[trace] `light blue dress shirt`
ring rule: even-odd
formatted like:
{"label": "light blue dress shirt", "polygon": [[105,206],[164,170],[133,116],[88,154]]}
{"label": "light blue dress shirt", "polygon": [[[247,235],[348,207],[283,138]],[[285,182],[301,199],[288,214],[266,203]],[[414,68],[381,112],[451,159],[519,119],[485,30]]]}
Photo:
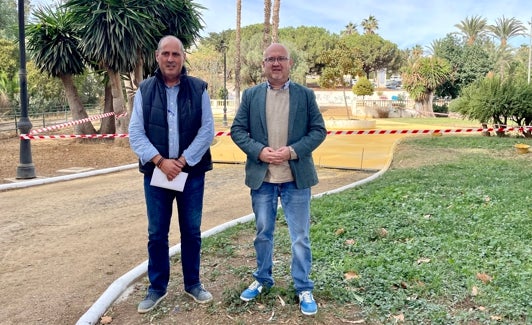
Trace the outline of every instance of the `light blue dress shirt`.
{"label": "light blue dress shirt", "polygon": [[[133,112],[130,120],[129,129],[129,139],[131,148],[139,158],[143,166],[159,153],[146,136],[144,125],[142,95],[139,87],[134,97]],[[184,149],[183,153],[188,165],[193,166],[197,164],[210,146],[214,137],[214,120],[210,103],[210,99],[206,89],[202,95],[202,124],[197,135],[189,147]],[[167,107],[167,111],[169,146],[169,158],[178,158],[179,146],[179,126],[177,113],[178,109],[177,104],[177,99],[179,91],[179,85],[171,87],[166,87]]]}

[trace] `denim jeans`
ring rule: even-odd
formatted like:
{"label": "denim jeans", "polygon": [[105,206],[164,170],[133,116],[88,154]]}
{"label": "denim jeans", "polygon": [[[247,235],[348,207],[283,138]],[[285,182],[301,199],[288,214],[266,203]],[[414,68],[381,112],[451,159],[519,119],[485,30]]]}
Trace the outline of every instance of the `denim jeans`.
{"label": "denim jeans", "polygon": [[201,232],[200,228],[201,224],[204,190],[205,174],[188,176],[183,192],[175,191],[150,185],[151,175],[144,175],[144,189],[147,209],[148,223],[148,277],[150,281],[149,291],[160,295],[166,293],[170,272],[169,243],[168,239],[174,199],[177,203],[178,219],[181,238],[181,250],[182,268],[185,290],[190,291],[195,287],[201,284],[199,274],[200,264]]}
{"label": "denim jeans", "polygon": [[253,274],[254,278],[263,285],[271,286],[275,283],[272,276],[273,260],[274,234],[277,213],[278,201],[279,196],[283,210],[288,226],[291,242],[292,259],[291,266],[291,273],[297,293],[308,290],[312,291],[314,287],[313,281],[309,278],[312,262],[312,258],[309,235],[310,221],[310,204],[311,192],[310,188],[302,189],[297,189],[294,182],[275,184],[265,182],[256,190],[251,190],[252,206],[256,222],[256,236],[254,243],[257,259],[257,269]]}

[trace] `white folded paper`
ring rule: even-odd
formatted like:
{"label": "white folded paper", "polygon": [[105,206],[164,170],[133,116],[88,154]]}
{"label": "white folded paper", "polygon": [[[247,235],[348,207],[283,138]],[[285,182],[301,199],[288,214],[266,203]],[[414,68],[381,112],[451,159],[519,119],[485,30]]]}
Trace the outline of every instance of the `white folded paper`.
{"label": "white folded paper", "polygon": [[156,167],[154,170],[150,184],[151,186],[155,186],[169,189],[182,192],[184,188],[186,180],[189,174],[185,172],[180,172],[176,178],[171,181],[169,181],[164,173],[160,168]]}

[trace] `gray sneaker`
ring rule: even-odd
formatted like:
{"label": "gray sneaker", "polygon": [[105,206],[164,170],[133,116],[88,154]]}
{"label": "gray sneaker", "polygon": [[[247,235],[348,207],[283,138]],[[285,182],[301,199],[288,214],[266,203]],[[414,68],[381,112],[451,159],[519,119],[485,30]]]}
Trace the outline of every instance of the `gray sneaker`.
{"label": "gray sneaker", "polygon": [[148,312],[155,308],[167,295],[165,292],[162,296],[156,293],[148,293],[144,299],[144,300],[139,303],[138,308],[138,313],[139,313],[143,314]]}
{"label": "gray sneaker", "polygon": [[198,303],[207,303],[211,301],[212,301],[213,297],[211,293],[204,289],[203,285],[201,285],[194,287],[190,292],[186,291],[184,292],[187,294],[191,297]]}

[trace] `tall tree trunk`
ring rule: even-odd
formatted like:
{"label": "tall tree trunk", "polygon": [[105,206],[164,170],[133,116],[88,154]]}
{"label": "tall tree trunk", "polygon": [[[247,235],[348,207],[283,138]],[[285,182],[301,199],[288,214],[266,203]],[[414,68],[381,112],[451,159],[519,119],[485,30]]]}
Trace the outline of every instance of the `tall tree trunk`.
{"label": "tall tree trunk", "polygon": [[348,107],[346,91],[346,87],[344,86],[342,87],[343,93],[344,101],[347,114],[347,119],[351,119],[350,112],[350,108]]}
{"label": "tall tree trunk", "polygon": [[236,7],[237,11],[236,16],[236,42],[235,75],[235,112],[239,108],[240,104],[240,94],[241,72],[241,0],[236,0]]}
{"label": "tall tree trunk", "polygon": [[423,95],[422,102],[422,113],[423,117],[434,117],[435,115],[433,110],[432,105],[433,92],[428,92]]}
{"label": "tall tree trunk", "polygon": [[133,107],[134,97],[140,83],[143,79],[143,68],[144,62],[141,51],[142,50],[138,49],[138,60],[134,70],[130,74],[130,78],[128,81],[128,85],[126,89],[128,107],[128,111],[129,117],[133,111]]}
{"label": "tall tree trunk", "polygon": [[[121,77],[119,72],[108,69],[107,71],[109,78],[111,86],[113,102],[113,107],[115,115],[116,132],[120,134],[126,134],[128,131],[128,127],[130,115],[126,114],[127,113],[126,109],[122,83]],[[128,144],[127,139],[121,138],[117,138],[115,143],[122,146],[123,145],[127,146]]]}
{"label": "tall tree trunk", "polygon": [[279,19],[280,7],[280,1],[282,0],[274,0],[273,13],[272,20],[273,24],[272,33],[272,42],[277,43],[279,42],[278,33],[280,18]]}
{"label": "tall tree trunk", "polygon": [[[73,120],[80,120],[88,117],[87,113],[81,102],[77,89],[74,83],[72,75],[68,74],[60,76],[62,82],[64,86],[65,92],[70,109],[72,114]],[[80,134],[95,134],[96,130],[91,122],[89,120],[85,123],[74,125],[74,133],[79,135]]]}
{"label": "tall tree trunk", "polygon": [[264,16],[263,37],[263,49],[264,51],[271,42],[271,36],[270,34],[271,24],[270,22],[272,5],[271,0],[264,0]]}
{"label": "tall tree trunk", "polygon": [[[100,134],[112,134],[116,133],[115,116],[110,116],[105,118],[101,120]],[[113,112],[113,108],[112,89],[109,81],[107,81],[105,85],[104,102],[104,113],[108,113]]]}

